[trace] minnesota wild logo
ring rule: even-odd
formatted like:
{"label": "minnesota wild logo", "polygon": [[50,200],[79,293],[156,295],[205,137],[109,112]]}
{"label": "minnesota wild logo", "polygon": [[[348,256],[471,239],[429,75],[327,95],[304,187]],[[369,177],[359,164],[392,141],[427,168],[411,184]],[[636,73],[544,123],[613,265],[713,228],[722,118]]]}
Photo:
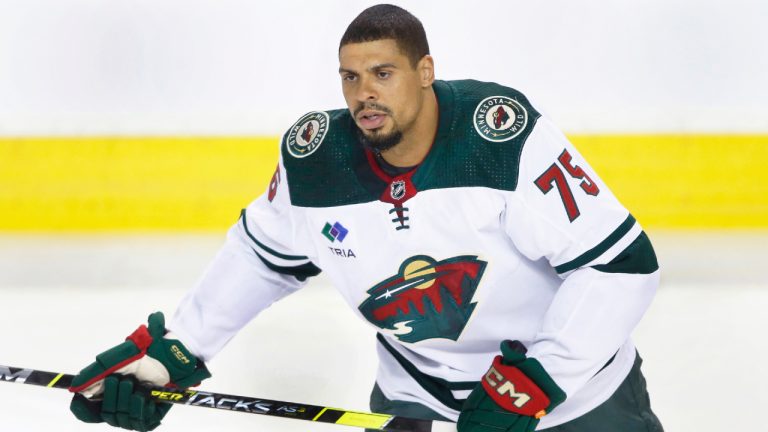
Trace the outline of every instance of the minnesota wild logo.
{"label": "minnesota wild logo", "polygon": [[528,115],[526,110],[520,103],[513,99],[505,96],[493,96],[487,98],[480,102],[476,108],[473,119],[475,129],[481,136],[487,140],[495,142],[501,142],[513,139],[521,133],[527,125]]}
{"label": "minnesota wild logo", "polygon": [[287,147],[290,154],[297,158],[302,158],[308,156],[318,149],[326,135],[328,129],[329,117],[327,113],[323,112],[311,112],[301,117],[289,130],[287,141]]}
{"label": "minnesota wild logo", "polygon": [[407,259],[401,265],[397,274],[379,283],[366,292],[370,295],[359,307],[360,312],[372,323],[402,341],[412,343],[434,338],[458,340],[477,304],[471,302],[487,264],[471,255],[459,256],[440,261],[425,255],[419,255]]}

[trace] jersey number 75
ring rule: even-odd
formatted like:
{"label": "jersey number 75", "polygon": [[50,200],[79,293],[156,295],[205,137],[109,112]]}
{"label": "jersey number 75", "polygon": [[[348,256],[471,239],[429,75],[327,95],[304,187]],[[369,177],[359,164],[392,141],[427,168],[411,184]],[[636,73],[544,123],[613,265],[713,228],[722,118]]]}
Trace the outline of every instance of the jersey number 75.
{"label": "jersey number 75", "polygon": [[579,217],[580,213],[573,194],[564,173],[557,163],[558,161],[570,176],[576,179],[583,179],[579,185],[586,194],[596,197],[599,193],[599,188],[584,171],[581,167],[571,165],[572,157],[565,148],[558,158],[557,162],[552,164],[549,168],[534,181],[537,187],[546,195],[553,187],[557,188],[570,222],[572,222]]}

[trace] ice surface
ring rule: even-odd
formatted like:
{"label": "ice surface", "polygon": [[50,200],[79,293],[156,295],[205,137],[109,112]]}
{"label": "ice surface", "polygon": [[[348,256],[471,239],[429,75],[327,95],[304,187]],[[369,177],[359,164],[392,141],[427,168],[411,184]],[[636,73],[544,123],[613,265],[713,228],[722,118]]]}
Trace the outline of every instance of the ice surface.
{"label": "ice surface", "polygon": [[[766,332],[768,328],[768,282],[763,269],[768,253],[763,251],[768,235],[749,233],[738,235],[651,233],[664,270],[662,289],[634,336],[643,359],[653,406],[668,431],[763,430],[760,413],[768,403],[768,394],[762,390],[768,380]],[[222,240],[220,236],[31,236],[5,235],[0,237],[0,293],[2,297],[0,364],[75,373],[101,351],[119,342],[156,309],[170,314],[188,286],[193,283]],[[257,318],[209,365],[214,376],[201,387],[214,391],[367,411],[368,394],[375,378],[374,331],[356,318],[326,280],[319,278],[304,289],[270,308]],[[0,431],[93,432],[114,430],[106,426],[77,423],[68,411],[69,395],[65,391],[0,382]],[[356,430],[352,428],[189,407],[174,407],[159,430],[212,431],[326,431]]]}

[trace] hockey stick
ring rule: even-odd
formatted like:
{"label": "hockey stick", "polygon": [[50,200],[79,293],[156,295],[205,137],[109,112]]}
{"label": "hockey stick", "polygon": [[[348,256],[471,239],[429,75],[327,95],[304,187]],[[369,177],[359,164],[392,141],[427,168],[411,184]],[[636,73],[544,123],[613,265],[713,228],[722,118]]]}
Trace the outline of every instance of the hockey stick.
{"label": "hockey stick", "polygon": [[[204,407],[256,414],[373,429],[388,432],[455,432],[455,424],[451,423],[402,417],[393,415],[351,411],[336,408],[224,394],[195,390],[182,390],[175,388],[153,387],[147,389],[147,394],[154,400],[160,402],[192,406]],[[12,367],[0,365],[0,381],[11,382],[63,389],[68,389],[74,377],[73,375]]]}

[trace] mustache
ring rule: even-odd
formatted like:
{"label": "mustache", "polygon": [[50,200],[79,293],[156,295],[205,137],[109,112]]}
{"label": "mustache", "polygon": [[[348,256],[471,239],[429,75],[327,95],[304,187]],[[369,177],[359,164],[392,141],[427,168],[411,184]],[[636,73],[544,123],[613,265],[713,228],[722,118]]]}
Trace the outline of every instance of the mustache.
{"label": "mustache", "polygon": [[373,102],[366,103],[362,103],[354,110],[353,115],[356,117],[362,111],[366,109],[374,110],[383,112],[389,115],[391,113],[390,109],[383,105]]}

